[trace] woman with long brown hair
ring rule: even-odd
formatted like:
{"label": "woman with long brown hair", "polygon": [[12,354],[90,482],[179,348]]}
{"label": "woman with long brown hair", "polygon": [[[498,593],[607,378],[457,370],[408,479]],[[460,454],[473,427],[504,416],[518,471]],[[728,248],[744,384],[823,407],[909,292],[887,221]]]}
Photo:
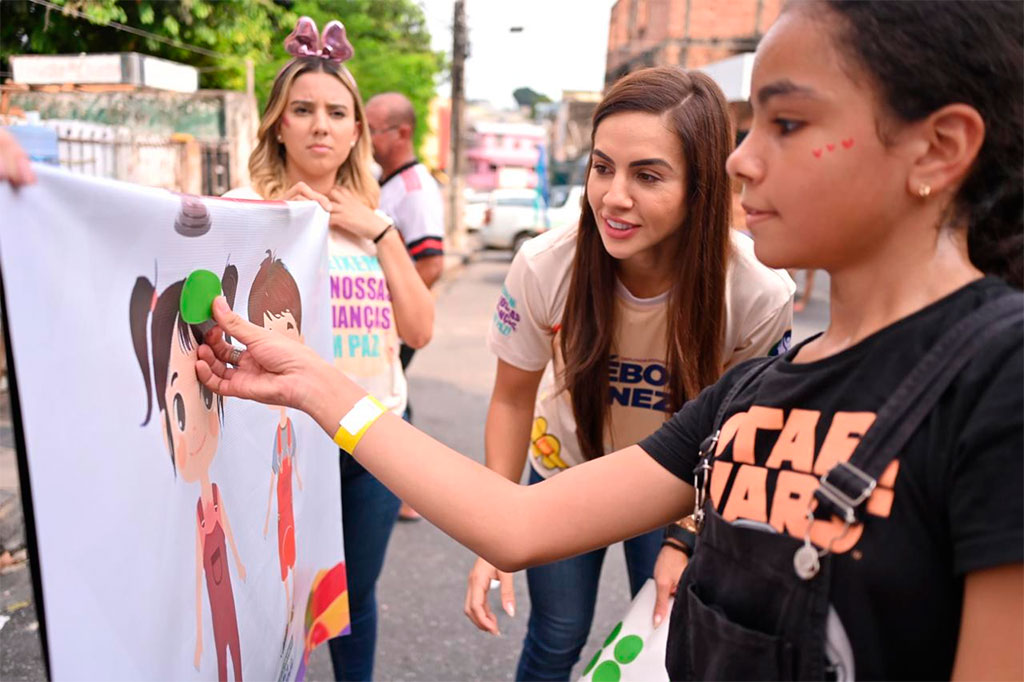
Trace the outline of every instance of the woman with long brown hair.
{"label": "woman with long brown hair", "polygon": [[[407,387],[399,356],[399,337],[415,349],[426,344],[432,333],[433,299],[417,272],[392,221],[378,210],[379,187],[370,170],[372,148],[369,129],[357,83],[342,63],[354,54],[341,23],[332,20],[319,36],[311,19],[303,17],[284,45],[293,57],[276,76],[259,128],[258,143],[248,162],[253,186],[229,192],[227,198],[314,200],[330,212],[329,257],[335,365],[397,415],[401,415],[406,407]],[[341,451],[342,514],[352,633],[329,642],[337,680],[367,680],[372,678],[377,625],[375,588],[400,500],[356,462],[348,452]]]}
{"label": "woman with long brown hair", "polygon": [[[521,249],[508,274],[488,340],[499,361],[485,432],[487,466],[518,483],[529,452],[531,485],[573,466],[640,441],[736,362],[785,349],[790,336],[793,285],[786,275],[766,268],[754,258],[750,239],[729,230],[730,184],[724,167],[733,141],[725,100],[711,79],[699,73],[664,66],[633,73],[616,83],[595,110],[592,154],[579,226],[539,236]],[[531,612],[516,679],[568,679],[590,630],[605,548],[527,570]],[[660,584],[655,619],[660,621],[686,558],[676,543],[662,549],[663,531],[659,530],[627,540],[624,547],[632,595],[654,574]],[[486,601],[492,579],[501,580],[501,602],[509,616],[516,613],[512,577],[479,558],[469,574],[465,612],[480,629],[498,634],[498,624]],[[552,509],[551,514],[573,514],[570,509]]]}

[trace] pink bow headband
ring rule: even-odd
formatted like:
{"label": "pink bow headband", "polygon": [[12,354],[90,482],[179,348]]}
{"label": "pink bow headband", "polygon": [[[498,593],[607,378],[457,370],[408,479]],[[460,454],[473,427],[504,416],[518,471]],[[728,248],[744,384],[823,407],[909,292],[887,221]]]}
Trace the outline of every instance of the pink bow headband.
{"label": "pink bow headband", "polygon": [[293,32],[285,40],[284,45],[287,52],[295,57],[318,57],[339,63],[346,61],[353,56],[354,50],[347,38],[344,25],[336,20],[330,21],[324,28],[322,35],[318,35],[315,22],[307,16],[301,16]]}

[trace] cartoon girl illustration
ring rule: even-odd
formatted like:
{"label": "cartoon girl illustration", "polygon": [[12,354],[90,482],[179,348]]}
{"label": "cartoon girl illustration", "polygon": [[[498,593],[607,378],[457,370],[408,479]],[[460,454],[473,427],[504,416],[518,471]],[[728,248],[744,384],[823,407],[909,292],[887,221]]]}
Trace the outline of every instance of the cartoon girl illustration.
{"label": "cartoon girl illustration", "polygon": [[[216,453],[223,410],[222,400],[199,383],[194,370],[198,346],[202,338],[200,331],[181,320],[179,309],[184,279],[172,283],[158,297],[154,283],[140,276],[133,287],[130,304],[130,322],[133,344],[146,387],[147,409],[143,427],[148,423],[152,414],[152,399],[155,394],[165,442],[175,473],[188,483],[200,483],[200,493],[196,514],[196,644],[194,664],[198,671],[203,647],[202,624],[202,583],[205,576],[213,626],[213,637],[217,655],[219,680],[227,681],[226,655],[230,648],[235,682],[242,681],[242,666],[236,612],[225,545],[230,545],[239,578],[244,582],[246,573],[236,547],[225,503],[217,484],[210,481],[210,467]],[[230,265],[225,268],[222,280],[223,291],[232,305],[237,285],[237,269]],[[147,342],[146,322],[151,315],[150,346]]]}
{"label": "cartoon girl illustration", "polygon": [[[280,413],[274,440],[268,505],[263,534],[267,536],[275,488],[277,492],[278,547],[281,578],[285,585],[286,610],[289,624],[294,605],[295,525],[293,512],[291,478],[293,472],[300,492],[303,486],[296,462],[297,449],[293,426],[285,407],[272,407]],[[282,261],[274,258],[273,253],[267,250],[267,256],[262,262],[251,287],[248,302],[248,317],[252,323],[302,342],[301,327],[301,298],[298,286]]]}

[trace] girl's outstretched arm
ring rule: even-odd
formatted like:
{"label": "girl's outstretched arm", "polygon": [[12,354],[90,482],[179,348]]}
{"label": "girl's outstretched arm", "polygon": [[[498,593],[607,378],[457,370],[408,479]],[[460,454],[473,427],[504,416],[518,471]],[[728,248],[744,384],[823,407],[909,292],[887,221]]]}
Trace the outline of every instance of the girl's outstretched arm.
{"label": "girl's outstretched arm", "polygon": [[[631,537],[677,519],[693,508],[693,489],[634,446],[573,468],[541,484],[522,487],[423,434],[394,415],[384,414],[370,427],[352,454],[376,477],[452,537],[503,570],[509,571],[574,555]],[[219,325],[208,333],[196,367],[200,381],[219,394],[294,407],[310,414],[330,436],[334,434],[341,419],[366,393],[305,346],[251,324],[231,311],[222,297],[214,302],[214,316]],[[248,346],[235,368],[225,365],[233,351],[223,338],[224,331]]]}
{"label": "girl's outstretched arm", "polygon": [[952,680],[1024,680],[1024,657],[1021,652],[1021,642],[1024,637],[1024,565],[1017,563],[968,573],[964,581],[963,612]]}

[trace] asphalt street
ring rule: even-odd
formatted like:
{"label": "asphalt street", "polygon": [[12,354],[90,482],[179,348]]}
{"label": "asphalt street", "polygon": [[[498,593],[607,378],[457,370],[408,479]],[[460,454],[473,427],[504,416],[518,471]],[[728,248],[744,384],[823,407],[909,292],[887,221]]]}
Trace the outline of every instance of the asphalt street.
{"label": "asphalt street", "polygon": [[[380,680],[512,680],[524,632],[528,607],[524,573],[517,575],[518,615],[509,619],[492,600],[503,633],[499,638],[478,631],[462,614],[466,576],[474,556],[424,520],[397,524],[379,585],[380,625],[376,678]],[[496,362],[483,342],[510,258],[506,252],[482,252],[438,289],[435,334],[430,346],[418,353],[408,373],[415,425],[457,450],[482,463],[484,421]],[[28,562],[25,558],[19,494],[7,395],[0,396],[0,553],[0,591],[0,680],[45,680]],[[581,661],[588,661],[629,604],[622,545],[616,545],[606,556],[594,625]],[[795,341],[824,328],[827,321],[827,276],[819,272],[814,297],[807,309],[796,317]],[[333,679],[326,646],[313,653],[307,679]]]}

